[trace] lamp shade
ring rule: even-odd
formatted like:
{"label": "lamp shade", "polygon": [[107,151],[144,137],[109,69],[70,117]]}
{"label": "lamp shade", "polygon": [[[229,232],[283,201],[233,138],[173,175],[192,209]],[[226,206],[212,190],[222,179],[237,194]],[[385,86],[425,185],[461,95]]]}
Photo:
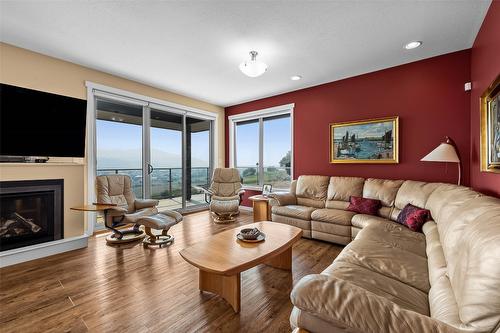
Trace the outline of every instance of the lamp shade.
{"label": "lamp shade", "polygon": [[421,161],[442,162],[449,162],[460,163],[460,160],[458,156],[455,148],[452,144],[448,143],[441,143],[441,144],[421,159]]}
{"label": "lamp shade", "polygon": [[243,62],[239,65],[239,70],[240,68],[241,72],[250,77],[257,77],[261,75],[265,72],[267,71],[268,66],[264,63],[260,61],[257,60],[257,55],[259,54],[255,51],[251,51],[250,54],[250,60],[247,60]]}

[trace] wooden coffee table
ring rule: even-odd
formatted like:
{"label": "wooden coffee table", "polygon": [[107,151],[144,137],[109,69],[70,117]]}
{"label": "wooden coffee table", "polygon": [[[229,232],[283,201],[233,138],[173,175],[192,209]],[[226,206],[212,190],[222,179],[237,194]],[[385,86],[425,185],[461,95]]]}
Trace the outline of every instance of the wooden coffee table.
{"label": "wooden coffee table", "polygon": [[[199,269],[199,291],[208,291],[222,296],[233,308],[237,314],[240,310],[241,280],[240,276],[241,272],[261,264],[266,264],[280,269],[291,270],[292,266],[292,245],[301,238],[302,232],[300,228],[278,223],[263,221],[242,226],[229,230],[224,231],[182,250],[180,254],[185,260]],[[256,227],[266,235],[266,239],[258,243],[248,243],[237,240],[236,236],[241,229]]]}

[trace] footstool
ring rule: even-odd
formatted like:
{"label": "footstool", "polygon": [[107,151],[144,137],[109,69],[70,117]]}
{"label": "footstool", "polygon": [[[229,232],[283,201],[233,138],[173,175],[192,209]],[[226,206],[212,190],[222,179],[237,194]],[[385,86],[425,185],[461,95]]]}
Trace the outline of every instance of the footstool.
{"label": "footstool", "polygon": [[220,200],[212,198],[210,205],[210,210],[212,213],[213,218],[215,223],[229,223],[235,221],[235,216],[239,214],[239,200]]}
{"label": "footstool", "polygon": [[[145,230],[146,236],[143,241],[144,246],[148,248],[148,245],[159,245],[160,248],[164,244],[169,244],[174,241],[174,237],[168,234],[168,230],[174,225],[180,222],[183,218],[181,214],[175,211],[168,210],[159,212],[153,215],[141,217],[137,219],[136,224],[144,226]],[[161,234],[157,235],[153,233],[151,229],[162,230]]]}

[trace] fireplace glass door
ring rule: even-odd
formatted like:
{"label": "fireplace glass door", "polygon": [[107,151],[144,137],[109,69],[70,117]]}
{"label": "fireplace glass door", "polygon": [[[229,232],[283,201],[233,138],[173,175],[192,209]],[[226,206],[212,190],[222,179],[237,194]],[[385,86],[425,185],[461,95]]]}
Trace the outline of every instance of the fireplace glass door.
{"label": "fireplace glass door", "polygon": [[55,240],[62,238],[63,234],[62,201],[62,180],[35,181],[20,181],[0,182],[0,247],[1,251],[9,250],[22,247]]}

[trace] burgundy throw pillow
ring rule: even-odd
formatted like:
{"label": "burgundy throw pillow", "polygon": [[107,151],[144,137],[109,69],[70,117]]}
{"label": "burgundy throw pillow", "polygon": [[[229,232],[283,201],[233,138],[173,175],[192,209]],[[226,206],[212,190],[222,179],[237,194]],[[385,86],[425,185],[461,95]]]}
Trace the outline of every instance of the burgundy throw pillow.
{"label": "burgundy throw pillow", "polygon": [[354,212],[362,214],[377,215],[378,211],[381,206],[380,200],[363,198],[362,197],[350,196],[350,203],[347,209]]}
{"label": "burgundy throw pillow", "polygon": [[400,213],[397,218],[397,222],[406,226],[411,230],[416,232],[420,232],[424,223],[427,222],[430,217],[430,211],[428,210],[417,207],[410,204],[407,204]]}

